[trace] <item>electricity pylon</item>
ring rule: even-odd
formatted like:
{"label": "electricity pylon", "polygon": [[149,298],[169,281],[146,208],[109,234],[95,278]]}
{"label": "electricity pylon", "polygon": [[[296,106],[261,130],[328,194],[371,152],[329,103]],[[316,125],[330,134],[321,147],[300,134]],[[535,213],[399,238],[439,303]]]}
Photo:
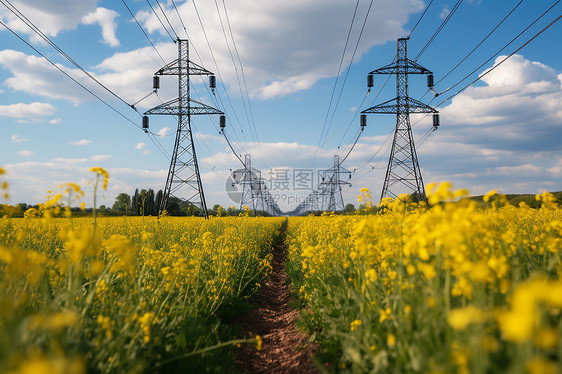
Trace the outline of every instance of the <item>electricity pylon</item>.
{"label": "electricity pylon", "polygon": [[263,190],[263,183],[261,179],[261,172],[253,167],[252,169],[251,160],[251,155],[246,153],[244,160],[244,168],[236,170],[238,183],[242,185],[242,195],[240,205],[240,211],[246,206],[255,212],[259,209],[264,210],[265,206],[263,199],[264,199]]}
{"label": "electricity pylon", "polygon": [[373,74],[396,74],[396,98],[374,106],[363,111],[362,114],[373,113],[396,114],[396,124],[393,143],[381,196],[381,200],[385,197],[395,198],[401,193],[413,193],[415,199],[426,201],[425,191],[417,156],[409,117],[410,113],[434,113],[434,125],[439,122],[437,110],[423,103],[408,96],[408,74],[428,74],[427,82],[429,87],[433,89],[433,76],[432,72],[407,58],[407,38],[400,38],[397,42],[397,53],[395,62],[370,72],[368,78],[368,84],[369,90],[373,85]]}
{"label": "electricity pylon", "polygon": [[350,185],[350,183],[340,177],[343,175],[347,175],[349,180],[351,177],[351,172],[340,165],[340,159],[339,155],[334,155],[334,164],[332,168],[322,172],[322,181],[320,184],[320,194],[323,199],[322,203],[327,202],[327,211],[345,211],[345,207],[343,199],[342,186],[346,185]]}
{"label": "electricity pylon", "polygon": [[154,90],[159,88],[159,76],[168,75],[178,75],[178,98],[172,100],[157,106],[145,112],[144,115],[173,115],[178,117],[178,126],[168,174],[163,196],[159,209],[159,215],[171,205],[170,197],[174,197],[182,204],[188,204],[199,209],[202,215],[208,218],[208,213],[196,155],[190,118],[194,115],[215,114],[221,115],[221,123],[224,123],[224,112],[192,99],[190,95],[190,75],[205,75],[210,76],[210,85],[213,90],[215,86],[215,78],[213,73],[189,60],[189,48],[187,40],[178,39],[178,58],[157,71],[154,78]]}

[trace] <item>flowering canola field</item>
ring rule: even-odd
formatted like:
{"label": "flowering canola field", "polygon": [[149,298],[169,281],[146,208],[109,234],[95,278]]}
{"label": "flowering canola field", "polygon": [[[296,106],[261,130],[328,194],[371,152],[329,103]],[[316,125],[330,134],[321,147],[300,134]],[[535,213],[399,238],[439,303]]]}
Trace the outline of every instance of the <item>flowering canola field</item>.
{"label": "flowering canola field", "polygon": [[[66,206],[84,194],[78,185],[63,186],[60,194],[52,193],[48,201],[37,210],[28,212],[27,219],[11,219],[5,216],[0,222],[0,373],[75,374],[90,372],[138,373],[147,372],[203,372],[209,367],[216,370],[223,363],[230,365],[235,346],[241,343],[259,344],[259,338],[236,339],[236,332],[228,330],[232,317],[260,287],[260,283],[269,273],[272,247],[284,218],[214,217],[210,219],[178,217],[163,217],[71,218],[52,218],[66,212],[61,202],[68,201]],[[95,186],[107,186],[107,173],[101,168],[92,171],[98,175]]]}
{"label": "flowering canola field", "polygon": [[[446,184],[428,186],[431,211],[409,202],[404,195],[393,201],[382,201],[382,212],[374,215],[305,217],[289,218],[287,241],[289,248],[288,269],[302,306],[301,323],[321,346],[320,360],[332,362],[332,369],[339,372],[360,373],[558,373],[562,372],[562,211],[548,192],[537,197],[542,203],[542,209],[530,209],[523,204],[517,207],[508,205],[505,197],[491,192],[484,197],[484,206],[469,199],[453,202],[469,192],[463,190],[455,192]],[[367,190],[359,198],[371,206]]]}
{"label": "flowering canola field", "polygon": [[[536,197],[542,204],[541,209],[509,205],[505,197],[492,191],[484,197],[484,203],[462,198],[468,194],[466,190],[453,191],[447,183],[428,186],[431,209],[409,202],[406,196],[383,201],[376,212],[365,189],[359,198],[368,208],[356,216],[290,217],[287,226],[287,268],[301,311],[299,323],[321,347],[317,358],[330,372],[355,373],[562,373],[562,211],[548,192]],[[37,210],[28,210],[25,219],[0,218],[0,373],[68,374],[123,372],[231,372],[235,347],[247,343],[261,347],[261,337],[245,337],[233,328],[236,316],[248,309],[248,299],[259,291],[261,282],[271,273],[272,249],[285,227],[286,218],[225,217],[197,218],[163,217],[73,218],[68,207],[81,201],[85,192],[71,182],[49,196]],[[94,167],[94,197],[98,187],[106,189],[109,177],[105,170]],[[9,193],[0,168],[3,196]]]}

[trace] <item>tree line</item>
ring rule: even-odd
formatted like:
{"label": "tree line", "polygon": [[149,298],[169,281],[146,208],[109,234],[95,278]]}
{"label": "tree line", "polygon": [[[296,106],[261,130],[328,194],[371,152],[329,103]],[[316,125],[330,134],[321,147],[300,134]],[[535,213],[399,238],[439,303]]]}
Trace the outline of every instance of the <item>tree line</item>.
{"label": "tree line", "polygon": [[126,215],[141,216],[155,216],[159,214],[158,210],[163,197],[163,191],[159,190],[156,194],[153,189],[144,189],[140,190],[137,188],[132,196],[126,193],[120,193],[115,199],[112,209],[115,212],[119,212]]}

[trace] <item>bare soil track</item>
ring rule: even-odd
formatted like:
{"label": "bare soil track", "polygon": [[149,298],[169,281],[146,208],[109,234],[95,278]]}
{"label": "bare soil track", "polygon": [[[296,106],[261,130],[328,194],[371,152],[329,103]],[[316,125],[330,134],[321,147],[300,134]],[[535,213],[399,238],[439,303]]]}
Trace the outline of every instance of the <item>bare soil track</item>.
{"label": "bare soil track", "polygon": [[258,352],[255,347],[250,345],[244,345],[239,351],[235,360],[236,366],[246,373],[301,373],[306,374],[319,373],[312,363],[311,358],[316,350],[312,344],[308,343],[306,334],[297,331],[295,327],[298,311],[290,308],[288,304],[292,297],[288,274],[285,268],[285,263],[287,248],[285,244],[286,230],[286,224],[284,224],[280,232],[280,237],[273,251],[272,272],[270,276],[262,285],[260,294],[253,301],[257,308],[245,314],[237,321],[247,334],[259,334],[263,340],[262,349]]}

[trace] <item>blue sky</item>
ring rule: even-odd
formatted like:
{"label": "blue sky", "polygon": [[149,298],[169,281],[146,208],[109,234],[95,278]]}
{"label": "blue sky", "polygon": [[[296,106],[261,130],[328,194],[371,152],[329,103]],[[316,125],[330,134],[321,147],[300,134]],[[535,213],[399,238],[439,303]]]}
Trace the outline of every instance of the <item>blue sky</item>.
{"label": "blue sky", "polygon": [[[193,98],[217,106],[227,114],[227,131],[238,154],[249,153],[263,175],[286,168],[312,170],[329,168],[335,154],[344,155],[360,126],[357,111],[395,97],[395,81],[382,76],[376,76],[374,89],[366,96],[366,73],[391,62],[396,53],[396,39],[408,35],[429,2],[417,0],[373,0],[360,0],[339,76],[338,71],[356,2],[343,0],[294,0],[282,1],[175,1],[192,43],[191,59],[216,73],[220,84],[214,98],[199,79],[193,79]],[[491,36],[454,71],[441,81],[520,1],[464,0],[417,62],[434,72],[437,92],[442,92],[475,70],[466,81],[430,102],[441,112],[441,128],[419,145],[418,155],[425,184],[446,180],[477,195],[495,189],[508,193],[531,193],[562,190],[562,51],[561,47],[562,21],[555,24],[495,70],[451,100],[443,101],[517,49],[562,13],[562,5],[554,1],[524,0]],[[48,190],[68,181],[87,186],[90,166],[106,167],[111,177],[108,189],[101,197],[102,204],[111,205],[119,192],[134,193],[134,187],[160,189],[164,187],[176,124],[175,117],[151,117],[151,129],[165,150],[165,156],[145,133],[69,79],[0,25],[0,118],[2,131],[0,161],[10,185],[10,203],[43,201]],[[73,59],[126,102],[132,104],[152,91],[152,75],[163,63],[121,1],[13,0],[9,1]],[[353,172],[350,186],[344,190],[344,200],[355,203],[360,188],[368,186],[376,200],[380,194],[389,153],[387,137],[396,123],[393,115],[369,115],[367,128],[343,166]],[[215,118],[197,117],[194,122],[195,140],[208,204],[232,205],[225,192],[225,182],[231,170],[242,167],[218,132]],[[134,123],[141,125],[140,115],[94,83],[0,4],[0,18],[23,38]],[[177,48],[145,1],[125,0],[165,61],[176,59]],[[408,42],[409,58],[415,58],[457,2],[434,0]],[[429,103],[433,96],[426,93],[425,76],[410,77],[410,96]],[[431,128],[430,117],[412,116],[411,120],[418,145]],[[159,1],[179,37],[186,37],[172,1]],[[172,77],[162,79],[159,97],[165,101],[176,97],[177,85]],[[496,57],[479,67],[554,4],[553,8]],[[142,112],[161,102],[154,94],[136,106]],[[225,6],[241,63],[240,67],[225,15]],[[296,206],[279,200],[283,210]],[[287,191],[283,193],[303,195],[308,191]],[[366,15],[367,19],[360,40],[359,35]],[[324,127],[329,136],[320,138]],[[213,60],[203,29],[211,45]],[[335,95],[329,111],[331,93]],[[155,0],[149,2],[158,10]]]}

